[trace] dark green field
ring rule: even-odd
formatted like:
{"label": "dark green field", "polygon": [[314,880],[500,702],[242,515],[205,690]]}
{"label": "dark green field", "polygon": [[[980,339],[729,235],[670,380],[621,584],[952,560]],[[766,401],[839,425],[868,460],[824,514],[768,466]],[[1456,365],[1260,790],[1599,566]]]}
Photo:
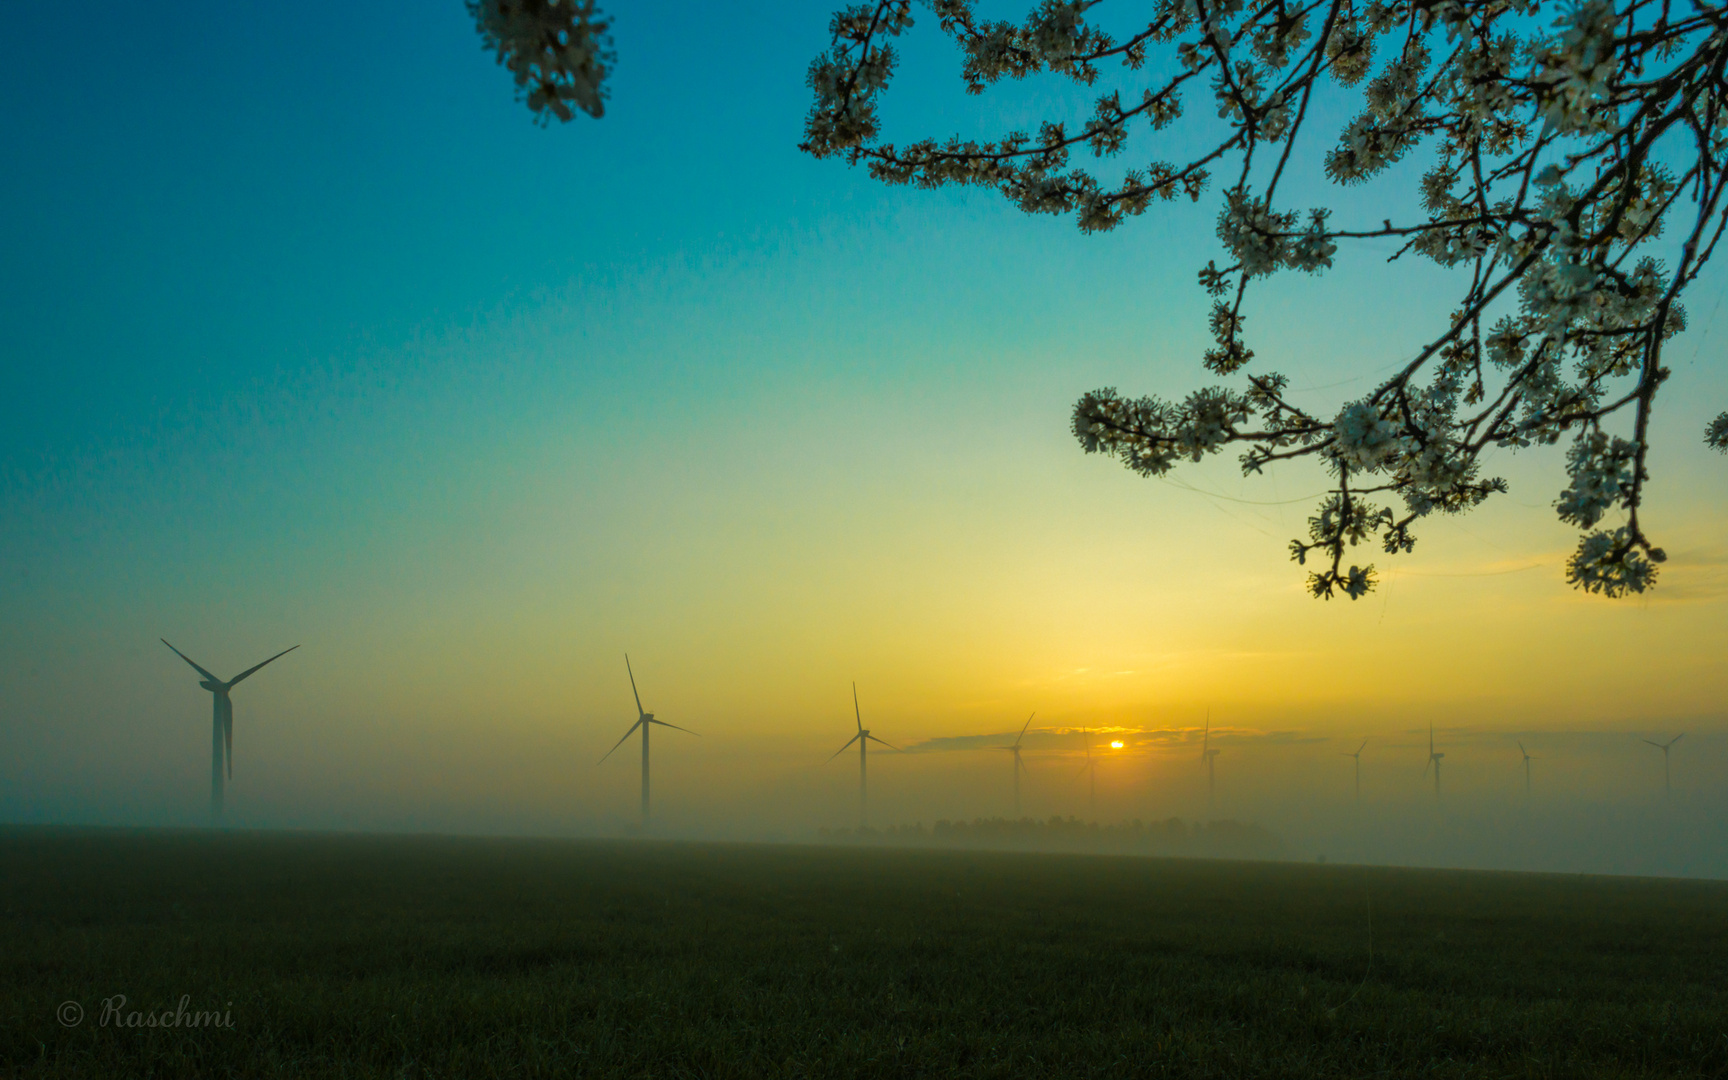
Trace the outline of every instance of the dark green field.
{"label": "dark green field", "polygon": [[[1550,1077],[1728,1076],[1728,886],[1720,883],[1069,856],[589,842],[12,829],[0,831],[0,1068],[6,1075],[68,1077],[1015,1076]],[[103,999],[125,994],[125,1012],[221,1011],[232,1026],[134,1028],[103,1021]],[[65,1001],[82,1006],[83,1021],[68,1028],[56,1016]]]}

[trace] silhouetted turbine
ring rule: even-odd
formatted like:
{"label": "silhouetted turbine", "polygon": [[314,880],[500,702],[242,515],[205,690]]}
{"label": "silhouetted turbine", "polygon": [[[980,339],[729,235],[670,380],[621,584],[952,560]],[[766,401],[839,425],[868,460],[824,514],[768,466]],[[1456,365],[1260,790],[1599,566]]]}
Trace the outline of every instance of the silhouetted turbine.
{"label": "silhouetted turbine", "polygon": [[1671,795],[1669,763],[1669,751],[1672,746],[1685,736],[1683,732],[1666,743],[1658,743],[1647,739],[1641,740],[1647,744],[1656,747],[1662,751],[1664,766],[1664,788],[1665,798]]}
{"label": "silhouetted turbine", "polygon": [[829,762],[851,747],[855,742],[859,745],[860,757],[859,819],[861,829],[867,825],[867,744],[873,740],[900,753],[900,749],[875,736],[868,730],[862,728],[861,715],[854,681],[853,688],[857,734],[830,757]]}
{"label": "silhouetted turbine", "polygon": [[1341,755],[1354,759],[1355,783],[1354,787],[1355,793],[1355,805],[1359,810],[1360,804],[1360,757],[1368,741],[1366,738],[1355,753],[1341,753]]}
{"label": "silhouetted turbine", "polygon": [[233,710],[230,693],[233,687],[274,660],[299,647],[298,644],[271,657],[225,682],[202,667],[163,639],[159,639],[205,678],[199,685],[213,693],[212,793],[211,798],[212,814],[221,813],[224,803],[224,769],[230,781],[232,774],[232,736]]}
{"label": "silhouetted turbine", "polygon": [[1091,753],[1089,730],[1083,727],[1083,735],[1085,747],[1086,761],[1080,772],[1089,777],[1090,813],[1093,820],[1097,819],[1096,808],[1096,773],[1097,761]]}
{"label": "silhouetted turbine", "polygon": [[1531,767],[1530,763],[1534,760],[1533,756],[1528,754],[1521,741],[1517,743],[1523,758],[1524,770],[1526,774],[1526,794],[1527,802],[1529,801],[1532,793],[1531,772]]}
{"label": "silhouetted turbine", "polygon": [[1435,796],[1438,804],[1441,798],[1440,775],[1441,758],[1445,757],[1444,753],[1437,753],[1434,748],[1434,735],[1432,722],[1430,728],[1430,749],[1423,773],[1425,777],[1430,766],[1434,769]]}
{"label": "silhouetted turbine", "polygon": [[641,815],[643,826],[648,823],[650,816],[650,751],[649,728],[656,724],[695,735],[699,734],[669,723],[657,720],[654,715],[643,710],[626,653],[627,669],[639,715],[638,720],[628,729],[617,743],[596,764],[602,763],[640,727],[642,734],[641,781]]}
{"label": "silhouetted turbine", "polygon": [[1013,786],[1014,816],[1017,820],[1021,815],[1020,775],[1025,768],[1021,755],[1021,743],[1032,718],[1036,715],[1034,711],[1028,718],[1015,742],[1010,746],[996,748],[1011,752],[1013,760]]}
{"label": "silhouetted turbine", "polygon": [[1209,710],[1208,708],[1203,737],[1203,747],[1200,760],[1207,772],[1208,788],[1208,812],[1212,811],[1215,800],[1215,771],[1214,764],[1220,750],[1209,747]]}

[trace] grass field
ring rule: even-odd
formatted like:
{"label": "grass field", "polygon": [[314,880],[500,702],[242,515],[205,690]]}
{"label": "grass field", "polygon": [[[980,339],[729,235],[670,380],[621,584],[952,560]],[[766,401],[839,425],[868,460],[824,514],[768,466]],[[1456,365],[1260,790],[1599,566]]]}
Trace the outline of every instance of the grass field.
{"label": "grass field", "polygon": [[[1722,883],[1075,856],[560,841],[33,829],[0,829],[0,1070],[12,1077],[944,1076],[1585,1077],[1728,1075],[1728,886]],[[127,1012],[222,1011],[227,1027],[120,1027],[101,1002],[123,993]],[[67,1001],[84,1010],[72,1028],[56,1016]]]}

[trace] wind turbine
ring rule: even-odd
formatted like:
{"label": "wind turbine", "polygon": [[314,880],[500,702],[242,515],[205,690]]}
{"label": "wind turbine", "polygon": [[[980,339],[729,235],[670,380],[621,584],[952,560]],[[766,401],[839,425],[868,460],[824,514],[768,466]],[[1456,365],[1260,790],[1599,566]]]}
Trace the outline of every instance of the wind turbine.
{"label": "wind turbine", "polygon": [[627,668],[639,715],[638,720],[626,731],[617,744],[604,755],[597,764],[602,763],[640,727],[642,734],[641,818],[644,826],[648,823],[650,815],[650,773],[649,728],[654,725],[664,726],[692,734],[699,734],[657,719],[643,710],[626,653]]}
{"label": "wind turbine", "polygon": [[1089,730],[1083,728],[1083,737],[1085,742],[1086,761],[1079,773],[1089,776],[1090,812],[1093,819],[1096,820],[1096,775],[1097,761],[1091,753]]}
{"label": "wind turbine", "polygon": [[1031,720],[1035,715],[1035,711],[1028,718],[1015,742],[1010,746],[996,748],[1010,752],[1013,757],[1013,785],[1014,815],[1017,820],[1021,815],[1020,777],[1025,768],[1021,755],[1021,743]]}
{"label": "wind turbine", "polygon": [[1432,722],[1430,728],[1430,749],[1423,775],[1426,775],[1430,766],[1434,769],[1434,778],[1436,803],[1440,801],[1440,770],[1441,760],[1445,756],[1443,752],[1435,752],[1434,747],[1434,735]]}
{"label": "wind turbine", "polygon": [[1215,798],[1215,759],[1221,751],[1209,746],[1209,711],[1208,709],[1205,730],[1203,736],[1203,747],[1200,759],[1207,772],[1208,786],[1208,812],[1212,810]]}
{"label": "wind turbine", "polygon": [[1360,806],[1360,757],[1368,741],[1366,738],[1355,753],[1341,753],[1341,755],[1354,759],[1354,777],[1355,803],[1358,810]]}
{"label": "wind turbine", "polygon": [[1534,759],[1527,751],[1524,747],[1521,741],[1517,743],[1523,758],[1524,770],[1526,774],[1526,797],[1527,803],[1530,799],[1532,790],[1531,777],[1531,763]]}
{"label": "wind turbine", "polygon": [[274,660],[299,647],[294,646],[248,669],[230,680],[224,681],[199,665],[163,639],[159,639],[205,678],[198,684],[213,694],[212,782],[211,805],[213,815],[223,810],[225,792],[224,771],[226,766],[227,779],[232,780],[232,738],[233,710],[230,693],[233,687]]}
{"label": "wind turbine", "polygon": [[1683,737],[1685,733],[1681,733],[1666,743],[1658,743],[1647,739],[1641,740],[1649,745],[1656,747],[1662,751],[1664,764],[1664,792],[1666,797],[1671,796],[1669,765],[1669,749]]}
{"label": "wind turbine", "polygon": [[858,743],[860,754],[860,781],[859,800],[860,830],[867,825],[867,794],[866,781],[867,743],[874,741],[898,752],[900,748],[894,746],[875,736],[868,730],[862,728],[861,717],[854,681],[853,688],[857,734],[830,757],[830,762],[851,747],[853,743]]}

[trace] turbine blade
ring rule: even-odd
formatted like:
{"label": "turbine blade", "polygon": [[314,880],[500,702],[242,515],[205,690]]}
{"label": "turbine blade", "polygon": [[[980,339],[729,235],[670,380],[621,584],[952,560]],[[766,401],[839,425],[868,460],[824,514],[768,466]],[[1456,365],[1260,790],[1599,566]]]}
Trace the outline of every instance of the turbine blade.
{"label": "turbine blade", "polygon": [[1422,775],[1423,778],[1425,778],[1429,769],[1433,764],[1433,759],[1431,754],[1429,758],[1425,763],[1425,766]]}
{"label": "turbine blade", "polygon": [[1678,742],[1684,737],[1684,733],[1680,733],[1682,734],[1677,735],[1671,740],[1669,741],[1668,745],[1671,746]]}
{"label": "turbine blade", "polygon": [[864,738],[877,742],[898,752],[905,752],[900,748],[873,735],[865,735]]}
{"label": "turbine blade", "polygon": [[1358,749],[1355,755],[1359,755],[1362,752],[1366,745],[1369,740],[1365,739]]}
{"label": "turbine blade", "polygon": [[1030,714],[1014,744],[1017,748],[1019,746],[1027,729],[1033,717],[1035,717],[1035,711]]}
{"label": "turbine blade", "polygon": [[603,763],[606,758],[627,740],[633,732],[645,722],[640,719],[633,724],[613,747],[606,752],[596,764]]}
{"label": "turbine blade", "polygon": [[862,738],[862,734],[856,735],[845,744],[828,759],[824,763],[830,762],[836,758],[842,753],[846,752],[851,746]]}
{"label": "turbine blade", "polygon": [[245,671],[231,679],[228,684],[231,687],[249,676],[276,659],[300,647],[296,645],[277,654]]}
{"label": "turbine blade", "polygon": [[205,669],[163,639],[158,638],[167,646],[197,671],[213,682],[222,682],[222,680]]}
{"label": "turbine blade", "polygon": [[678,730],[700,737],[700,734],[673,724],[653,718],[649,718],[646,722],[652,724],[669,727]]}
{"label": "turbine blade", "polygon": [[856,684],[854,680],[852,685],[855,704],[855,718],[858,730],[862,733],[861,713],[858,703],[858,699],[856,691]]}
{"label": "turbine blade", "polygon": [[1647,744],[1660,749],[1666,749],[1665,745],[1646,739],[1642,739],[1641,741]]}
{"label": "turbine blade", "polygon": [[633,671],[630,666],[627,653],[626,652],[627,672],[629,675],[633,693],[638,709],[639,717],[647,715],[642,708],[638,692],[633,677]]}

